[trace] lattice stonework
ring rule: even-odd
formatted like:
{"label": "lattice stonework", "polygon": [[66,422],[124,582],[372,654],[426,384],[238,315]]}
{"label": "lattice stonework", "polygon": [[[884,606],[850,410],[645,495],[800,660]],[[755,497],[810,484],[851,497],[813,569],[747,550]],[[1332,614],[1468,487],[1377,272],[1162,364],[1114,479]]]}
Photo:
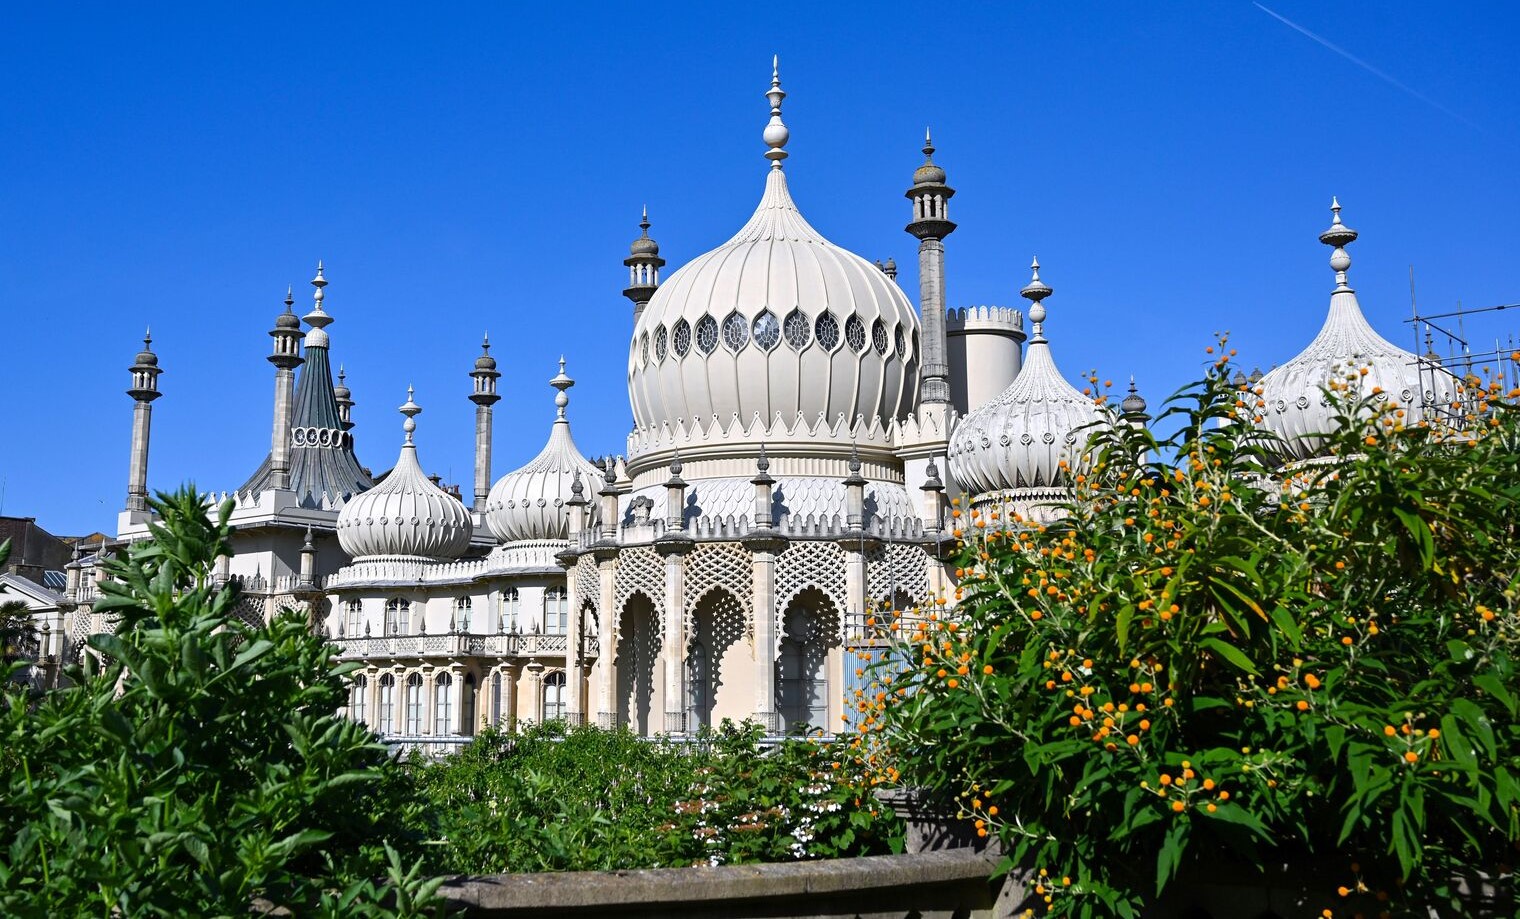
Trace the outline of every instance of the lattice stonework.
{"label": "lattice stonework", "polygon": [[665,610],[664,599],[664,561],[651,547],[634,547],[620,552],[617,558],[615,577],[615,601],[621,622],[621,613],[630,597],[636,592],[645,594],[652,603],[663,635]]}
{"label": "lattice stonework", "polygon": [[818,589],[828,596],[839,610],[847,607],[847,593],[845,571],[846,563],[844,550],[834,542],[794,542],[777,557],[775,594],[778,616],[798,592],[810,586]]}
{"label": "lattice stonework", "polygon": [[582,555],[571,573],[574,579],[577,603],[583,608],[589,603],[593,609],[599,607],[600,589],[600,580],[597,563],[592,555]]}
{"label": "lattice stonework", "polygon": [[713,588],[722,588],[736,598],[744,611],[746,622],[751,618],[752,579],[750,556],[747,550],[735,543],[703,543],[694,548],[686,560],[684,590],[684,603],[686,614],[690,617],[699,601]]}
{"label": "lattice stonework", "polygon": [[894,594],[901,594],[914,603],[925,600],[929,592],[928,569],[929,558],[918,546],[902,544],[888,544],[871,551],[867,560],[867,599],[875,604],[884,601],[891,603]]}

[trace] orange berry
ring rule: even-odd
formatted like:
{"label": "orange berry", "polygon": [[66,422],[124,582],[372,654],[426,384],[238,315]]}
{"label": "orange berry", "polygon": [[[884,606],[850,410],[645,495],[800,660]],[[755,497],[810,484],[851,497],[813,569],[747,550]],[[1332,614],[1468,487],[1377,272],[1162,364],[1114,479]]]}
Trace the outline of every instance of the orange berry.
{"label": "orange berry", "polygon": [[987,675],[991,675],[994,671],[994,669],[991,664],[983,666],[983,673]]}
{"label": "orange berry", "polygon": [[1413,751],[1409,751],[1404,754],[1404,760],[1410,763],[1416,763],[1419,758],[1418,754]]}
{"label": "orange berry", "polygon": [[1186,808],[1186,803],[1180,800],[1175,800],[1171,806],[1173,811],[1179,813],[1183,812]]}
{"label": "orange berry", "polygon": [[1308,702],[1304,700],[1299,700],[1296,704],[1297,709],[1300,711],[1304,711],[1308,710],[1309,706]]}
{"label": "orange berry", "polygon": [[1137,735],[1131,734],[1126,737],[1126,743],[1131,746],[1139,745],[1139,739]]}

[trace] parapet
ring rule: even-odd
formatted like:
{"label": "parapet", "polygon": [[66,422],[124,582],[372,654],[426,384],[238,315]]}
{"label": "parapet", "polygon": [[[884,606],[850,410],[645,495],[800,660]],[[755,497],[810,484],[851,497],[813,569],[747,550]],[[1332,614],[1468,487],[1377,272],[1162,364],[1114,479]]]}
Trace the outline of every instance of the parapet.
{"label": "parapet", "polygon": [[946,314],[946,335],[993,334],[1016,338],[1021,341],[1026,338],[1023,328],[1023,312],[1019,308],[995,306],[950,307]]}

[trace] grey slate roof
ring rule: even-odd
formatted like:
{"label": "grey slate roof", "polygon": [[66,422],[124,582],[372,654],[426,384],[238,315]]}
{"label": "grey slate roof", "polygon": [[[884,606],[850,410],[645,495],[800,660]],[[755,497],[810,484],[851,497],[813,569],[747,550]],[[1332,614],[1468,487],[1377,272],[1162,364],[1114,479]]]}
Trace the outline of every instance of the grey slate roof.
{"label": "grey slate roof", "polygon": [[[361,466],[354,453],[352,434],[343,430],[333,384],[327,347],[308,346],[305,353],[305,364],[301,367],[296,388],[293,413],[290,482],[298,502],[303,507],[323,507],[325,495],[328,502],[347,498],[373,487],[374,481]],[[267,454],[257,470],[238,490],[239,495],[255,495],[269,488],[271,458]],[[328,445],[307,442],[304,433],[307,429],[334,432]]]}

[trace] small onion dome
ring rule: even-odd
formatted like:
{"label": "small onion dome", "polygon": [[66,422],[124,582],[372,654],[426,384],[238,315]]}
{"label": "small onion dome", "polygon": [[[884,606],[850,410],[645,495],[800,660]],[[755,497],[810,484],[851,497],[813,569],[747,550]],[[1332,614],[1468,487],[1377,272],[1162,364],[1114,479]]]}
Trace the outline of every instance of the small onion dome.
{"label": "small onion dome", "polygon": [[490,345],[488,335],[483,337],[482,349],[482,353],[475,361],[474,367],[478,370],[495,370],[497,367],[497,361],[489,353]]}
{"label": "small onion dome", "polygon": [[156,367],[158,364],[158,359],[155,353],[151,349],[151,330],[145,331],[144,344],[144,349],[135,355],[135,364],[141,367]]}
{"label": "small onion dome", "polygon": [[346,386],[346,371],[340,363],[340,370],[337,379],[337,383],[334,388],[334,395],[336,400],[341,404],[346,400],[350,400],[352,395],[350,388]]}
{"label": "small onion dome", "polygon": [[932,155],[935,149],[928,129],[926,129],[925,144],[923,151],[926,158],[925,163],[915,170],[913,180],[915,185],[932,184],[945,184],[947,177],[945,170],[932,161]]}
{"label": "small onion dome", "polygon": [[646,207],[643,212],[640,225],[641,235],[633,241],[629,248],[632,256],[657,256],[659,252],[659,247],[656,241],[649,237],[648,230],[651,225],[648,220]]}
{"label": "small onion dome", "polygon": [[1144,413],[1147,408],[1147,402],[1139,393],[1133,377],[1131,377],[1128,393],[1121,403],[1121,410],[1124,415],[1136,415]]}
{"label": "small onion dome", "polygon": [[286,310],[276,318],[276,330],[299,330],[301,323],[300,319],[293,311],[293,287],[288,286],[284,302]]}
{"label": "small onion dome", "polygon": [[566,540],[569,534],[567,501],[574,497],[577,471],[585,481],[600,481],[603,471],[580,454],[572,438],[566,411],[569,399],[566,392],[574,383],[564,372],[564,362],[561,358],[559,373],[549,384],[559,391],[555,398],[557,416],[547,442],[539,454],[522,467],[501,477],[492,488],[486,501],[486,523],[493,534],[504,543],[527,540]]}
{"label": "small onion dome", "polygon": [[1319,236],[1322,243],[1333,247],[1330,265],[1337,275],[1328,315],[1322,329],[1303,352],[1259,379],[1262,425],[1282,442],[1276,448],[1287,461],[1302,460],[1318,455],[1326,435],[1334,429],[1337,420],[1324,391],[1332,379],[1351,383],[1353,393],[1373,394],[1384,405],[1392,404],[1404,409],[1412,419],[1421,416],[1422,405],[1451,403],[1456,397],[1457,381],[1449,372],[1383,339],[1367,322],[1354,291],[1346,281],[1351,260],[1344,247],[1357,238],[1357,232],[1341,223],[1339,203],[1332,199],[1333,225]]}
{"label": "small onion dome", "polygon": [[422,410],[413,400],[410,387],[407,401],[399,410],[407,416],[403,426],[407,436],[395,466],[382,482],[350,500],[338,515],[337,530],[340,546],[355,560],[371,557],[403,557],[437,559],[456,559],[468,549],[472,531],[469,515],[460,501],[432,482],[419,465],[412,437],[416,424],[413,417]]}
{"label": "small onion dome", "polygon": [[948,450],[951,475],[963,490],[976,494],[1015,489],[1038,489],[1065,485],[1067,472],[1060,465],[1063,460],[1073,465],[1090,432],[1085,429],[1104,418],[1093,399],[1076,390],[1059,373],[1042,330],[1046,311],[1041,302],[1052,290],[1039,279],[1037,260],[1033,265],[1034,277],[1021,293],[1034,303],[1027,314],[1034,326],[1023,367],[1011,385],[998,396],[965,416],[955,428]]}

